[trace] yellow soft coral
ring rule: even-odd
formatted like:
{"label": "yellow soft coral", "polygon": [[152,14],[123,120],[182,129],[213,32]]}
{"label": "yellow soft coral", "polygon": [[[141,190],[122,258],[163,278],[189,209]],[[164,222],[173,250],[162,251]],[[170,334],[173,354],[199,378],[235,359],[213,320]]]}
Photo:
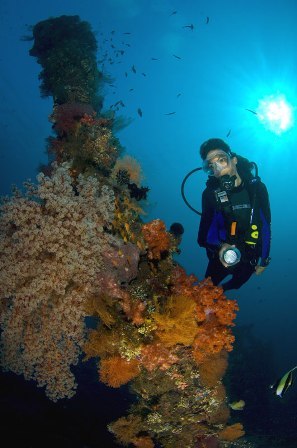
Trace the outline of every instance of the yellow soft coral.
{"label": "yellow soft coral", "polygon": [[157,325],[157,329],[156,333],[159,339],[167,346],[173,346],[177,344],[181,344],[188,346],[192,344],[197,333],[198,328],[195,316],[195,312],[196,306],[194,301],[184,296],[170,296],[163,310],[152,314]]}

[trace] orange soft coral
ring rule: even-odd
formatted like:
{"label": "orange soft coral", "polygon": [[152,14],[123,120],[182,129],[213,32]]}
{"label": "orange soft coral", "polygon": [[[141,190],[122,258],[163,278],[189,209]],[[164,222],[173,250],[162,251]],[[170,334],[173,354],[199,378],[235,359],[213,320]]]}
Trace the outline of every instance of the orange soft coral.
{"label": "orange soft coral", "polygon": [[132,441],[133,445],[137,448],[154,448],[155,445],[154,444],[151,438],[146,436],[141,436],[143,437],[139,437],[132,439]]}
{"label": "orange soft coral", "polygon": [[109,358],[101,360],[100,365],[100,380],[107,385],[115,388],[119,387],[124,384],[128,383],[131,379],[135,378],[140,372],[139,367],[139,362],[136,360],[131,360],[129,361],[119,356],[114,356]]}
{"label": "orange soft coral", "polygon": [[177,363],[179,359],[174,352],[174,351],[167,348],[161,343],[157,343],[152,344],[143,346],[141,350],[141,363],[150,373],[154,370],[159,367],[161,371],[162,370],[167,370],[172,364]]}
{"label": "orange soft coral", "polygon": [[227,353],[223,351],[221,353],[214,355],[210,356],[199,368],[200,378],[201,384],[206,387],[215,387],[222,378],[227,368],[228,363],[227,358]]}
{"label": "orange soft coral", "polygon": [[132,300],[128,298],[127,298],[121,302],[122,308],[125,313],[127,317],[134,325],[138,326],[143,324],[144,322],[144,312],[146,308],[146,303],[139,300]]}
{"label": "orange soft coral", "polygon": [[225,427],[218,435],[221,440],[228,441],[233,441],[241,437],[245,434],[242,424],[238,423],[233,424],[233,425]]}
{"label": "orange soft coral", "polygon": [[194,299],[197,305],[196,312],[197,321],[202,322],[208,319],[210,315],[215,315],[221,325],[232,326],[238,310],[238,306],[236,300],[227,300],[221,287],[214,286],[209,279],[204,280],[198,283],[197,278],[193,275],[187,275],[185,271],[179,266],[173,270],[173,272],[171,276],[172,290],[175,294],[181,294]]}
{"label": "orange soft coral", "polygon": [[232,351],[232,345],[235,339],[230,329],[226,328],[222,326],[218,327],[213,327],[210,325],[203,325],[199,330],[197,335],[193,344],[193,356],[195,360],[199,363],[201,363],[208,359],[209,355],[216,354],[223,350]]}
{"label": "orange soft coral", "polygon": [[160,260],[162,253],[170,249],[170,235],[166,232],[166,228],[164,222],[159,219],[157,219],[143,225],[142,230],[143,236],[148,248],[148,258],[152,260]]}
{"label": "orange soft coral", "polygon": [[234,300],[227,300],[222,288],[215,286],[207,279],[200,283],[199,288],[199,293],[195,295],[195,299],[197,304],[197,318],[201,321],[208,320],[211,315],[215,316],[220,324],[227,326],[233,326],[233,320],[235,319],[238,308],[237,302]]}
{"label": "orange soft coral", "polygon": [[198,280],[193,274],[187,275],[184,269],[180,266],[176,266],[172,271],[171,277],[170,277],[172,285],[171,290],[176,295],[183,295],[189,297],[195,298],[199,293],[201,287],[197,284]]}

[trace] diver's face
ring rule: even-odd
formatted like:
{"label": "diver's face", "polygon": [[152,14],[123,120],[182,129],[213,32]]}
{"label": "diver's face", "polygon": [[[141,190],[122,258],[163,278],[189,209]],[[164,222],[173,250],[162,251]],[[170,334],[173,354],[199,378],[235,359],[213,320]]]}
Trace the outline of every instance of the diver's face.
{"label": "diver's face", "polygon": [[209,152],[204,163],[204,168],[207,173],[214,176],[218,178],[225,175],[236,175],[237,172],[236,167],[237,160],[236,157],[230,158],[230,156],[220,149],[216,149]]}

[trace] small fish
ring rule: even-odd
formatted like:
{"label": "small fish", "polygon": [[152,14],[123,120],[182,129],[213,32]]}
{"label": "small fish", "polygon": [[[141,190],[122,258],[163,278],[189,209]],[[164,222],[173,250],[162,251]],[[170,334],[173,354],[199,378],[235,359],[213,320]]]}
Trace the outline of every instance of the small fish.
{"label": "small fish", "polygon": [[169,15],[171,16],[177,14],[177,13],[176,9],[175,11],[174,11]]}
{"label": "small fish", "polygon": [[236,401],[229,404],[229,407],[233,410],[235,410],[240,411],[244,409],[245,405],[245,401],[243,400],[238,400],[240,401]]}
{"label": "small fish", "polygon": [[292,372],[296,369],[297,369],[297,366],[296,366],[290,370],[286,373],[272,385],[270,387],[274,392],[277,397],[278,395],[281,399],[282,398],[284,394],[292,384],[293,382],[293,376]]}
{"label": "small fish", "polygon": [[153,60],[157,61],[159,59],[152,57],[151,56],[151,60]]}
{"label": "small fish", "polygon": [[139,108],[138,107],[137,112],[140,117],[142,117],[143,114],[141,109]]}
{"label": "small fish", "polygon": [[177,112],[174,111],[174,112],[165,113],[164,115],[173,115]]}
{"label": "small fish", "polygon": [[125,77],[129,76],[128,75],[126,71],[125,73]]}
{"label": "small fish", "polygon": [[134,90],[134,88],[130,88],[129,90],[130,92]]}
{"label": "small fish", "polygon": [[178,59],[182,59],[182,58],[174,54],[173,55],[174,57]]}
{"label": "small fish", "polygon": [[257,115],[257,112],[254,111],[250,109],[245,109],[245,110],[250,112],[256,115]]}
{"label": "small fish", "polygon": [[183,28],[188,28],[192,30],[194,29],[194,25],[192,24],[188,25],[183,26]]}
{"label": "small fish", "polygon": [[131,67],[131,70],[135,73],[136,73],[136,69],[134,65]]}
{"label": "small fish", "polygon": [[122,34],[126,35],[130,35],[132,33],[130,32],[125,32]]}
{"label": "small fish", "polygon": [[181,96],[181,93],[178,93],[177,96],[177,98]]}
{"label": "small fish", "polygon": [[207,15],[206,20],[206,24],[210,23],[209,22],[209,17]]}
{"label": "small fish", "polygon": [[231,133],[231,128],[226,135],[226,137],[229,137]]}
{"label": "small fish", "polygon": [[141,73],[145,78],[146,76],[146,75],[143,71],[143,73]]}

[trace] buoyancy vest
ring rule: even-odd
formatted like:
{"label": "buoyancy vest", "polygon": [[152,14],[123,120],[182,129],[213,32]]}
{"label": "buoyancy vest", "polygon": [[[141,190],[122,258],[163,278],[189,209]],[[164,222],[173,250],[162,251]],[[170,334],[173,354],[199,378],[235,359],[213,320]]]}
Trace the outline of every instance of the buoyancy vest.
{"label": "buoyancy vest", "polygon": [[234,244],[243,243],[248,244],[251,248],[256,246],[259,236],[259,221],[255,210],[257,182],[252,181],[246,186],[244,182],[239,186],[234,188],[231,192],[225,191],[220,188],[214,189],[217,209],[222,212],[226,224],[227,238],[227,243]]}

